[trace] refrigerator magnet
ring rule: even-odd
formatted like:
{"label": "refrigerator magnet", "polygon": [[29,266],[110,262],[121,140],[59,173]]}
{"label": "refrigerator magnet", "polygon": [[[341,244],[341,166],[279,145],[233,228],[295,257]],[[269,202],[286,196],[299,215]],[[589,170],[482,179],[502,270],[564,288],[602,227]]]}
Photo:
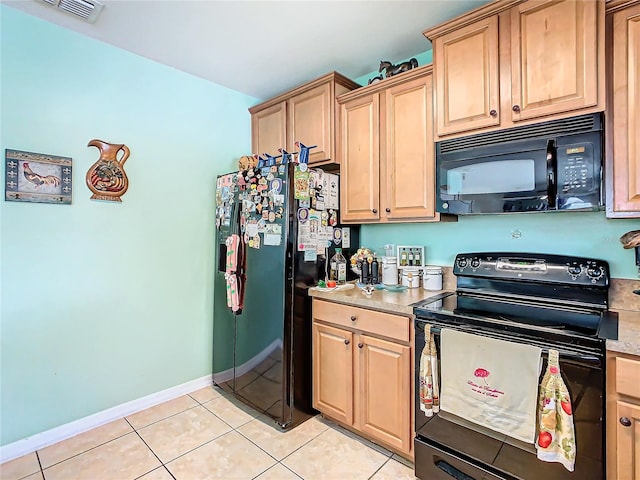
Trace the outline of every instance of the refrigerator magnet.
{"label": "refrigerator magnet", "polygon": [[342,242],[342,229],[340,228],[334,228],[333,231],[333,240],[335,244],[336,245],[340,245]]}
{"label": "refrigerator magnet", "polygon": [[309,214],[309,210],[306,208],[299,208],[297,213],[297,217],[300,223],[304,223],[308,220]]}
{"label": "refrigerator magnet", "polygon": [[282,179],[280,178],[274,178],[271,182],[270,187],[270,191],[274,193],[275,195],[280,194],[280,193],[282,189]]}
{"label": "refrigerator magnet", "polygon": [[294,195],[295,199],[302,200],[309,199],[309,173],[296,169],[294,175]]}
{"label": "refrigerator magnet", "polygon": [[269,222],[274,222],[276,217],[275,213],[274,211],[270,211],[268,215],[268,218]]}

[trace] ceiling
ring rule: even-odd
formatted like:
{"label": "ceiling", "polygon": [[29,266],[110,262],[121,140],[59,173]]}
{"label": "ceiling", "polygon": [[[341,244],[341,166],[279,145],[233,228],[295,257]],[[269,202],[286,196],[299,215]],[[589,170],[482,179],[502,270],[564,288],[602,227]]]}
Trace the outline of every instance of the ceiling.
{"label": "ceiling", "polygon": [[91,24],[38,0],[1,0],[4,4],[82,34],[260,99],[266,99],[331,71],[335,70],[353,79],[377,70],[381,59],[396,63],[431,48],[430,44],[422,34],[423,30],[484,4],[487,0],[438,0],[406,1],[402,0],[332,1],[291,0],[287,1],[145,0],[101,0],[105,6],[95,23]]}

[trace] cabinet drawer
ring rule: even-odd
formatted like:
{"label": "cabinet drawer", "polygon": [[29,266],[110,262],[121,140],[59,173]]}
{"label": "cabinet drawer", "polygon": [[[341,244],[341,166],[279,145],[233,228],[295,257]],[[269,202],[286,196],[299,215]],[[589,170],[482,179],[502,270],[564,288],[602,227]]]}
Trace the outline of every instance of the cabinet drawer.
{"label": "cabinet drawer", "polygon": [[408,317],[401,316],[355,307],[316,300],[313,301],[313,319],[334,324],[398,340],[404,342],[409,342],[409,334],[410,322]]}
{"label": "cabinet drawer", "polygon": [[635,360],[623,358],[616,358],[616,389],[617,393],[634,397],[640,398],[640,360]]}

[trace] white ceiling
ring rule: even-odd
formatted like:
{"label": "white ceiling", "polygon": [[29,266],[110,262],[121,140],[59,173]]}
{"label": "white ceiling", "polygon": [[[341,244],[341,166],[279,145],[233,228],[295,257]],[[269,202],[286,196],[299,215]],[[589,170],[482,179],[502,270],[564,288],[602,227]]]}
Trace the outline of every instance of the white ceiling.
{"label": "white ceiling", "polygon": [[331,71],[335,70],[351,78],[356,78],[378,69],[380,59],[396,63],[431,48],[430,44],[422,34],[423,30],[484,4],[487,0],[437,0],[407,1],[403,0],[333,1],[292,0],[288,1],[144,0],[100,0],[106,5],[95,23],[91,24],[37,0],[1,0],[4,4],[74,31],[260,99],[266,99]]}

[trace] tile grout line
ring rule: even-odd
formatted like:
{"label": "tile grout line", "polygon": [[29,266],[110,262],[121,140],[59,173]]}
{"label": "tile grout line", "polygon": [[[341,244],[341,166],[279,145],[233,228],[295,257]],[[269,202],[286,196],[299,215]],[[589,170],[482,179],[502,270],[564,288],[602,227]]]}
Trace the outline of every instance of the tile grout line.
{"label": "tile grout line", "polygon": [[39,465],[40,469],[40,473],[42,474],[42,478],[45,479],[44,470],[42,466],[42,464],[39,457],[38,450],[35,451],[35,452],[37,460],[38,460]]}
{"label": "tile grout line", "polygon": [[[98,444],[92,447],[70,456],[48,466],[43,468],[39,457],[38,450],[35,451],[40,465],[41,471],[44,477],[44,470],[60,464],[66,461],[84,454],[125,436],[136,431],[133,428],[133,431],[127,432],[121,435],[119,435],[111,439]],[[66,439],[44,448],[47,448],[51,446],[56,445],[65,441],[69,439]],[[92,429],[82,433],[90,432],[95,429]],[[121,418],[126,420],[125,417],[121,417]],[[120,420],[117,419],[113,421]]]}
{"label": "tile grout line", "polygon": [[[139,433],[127,419],[125,417],[125,421],[129,424],[136,434],[148,449],[155,457],[160,463],[162,467],[164,467],[168,472],[174,480],[176,480],[172,473],[167,468],[164,463],[153,450],[146,442],[141,436]],[[135,478],[137,479],[157,469],[159,467],[154,468],[148,472],[146,472]]]}
{"label": "tile grout line", "polygon": [[368,476],[368,480],[371,480],[386,464],[390,461],[392,457],[388,457],[386,461],[375,471],[373,473],[369,478]]}

